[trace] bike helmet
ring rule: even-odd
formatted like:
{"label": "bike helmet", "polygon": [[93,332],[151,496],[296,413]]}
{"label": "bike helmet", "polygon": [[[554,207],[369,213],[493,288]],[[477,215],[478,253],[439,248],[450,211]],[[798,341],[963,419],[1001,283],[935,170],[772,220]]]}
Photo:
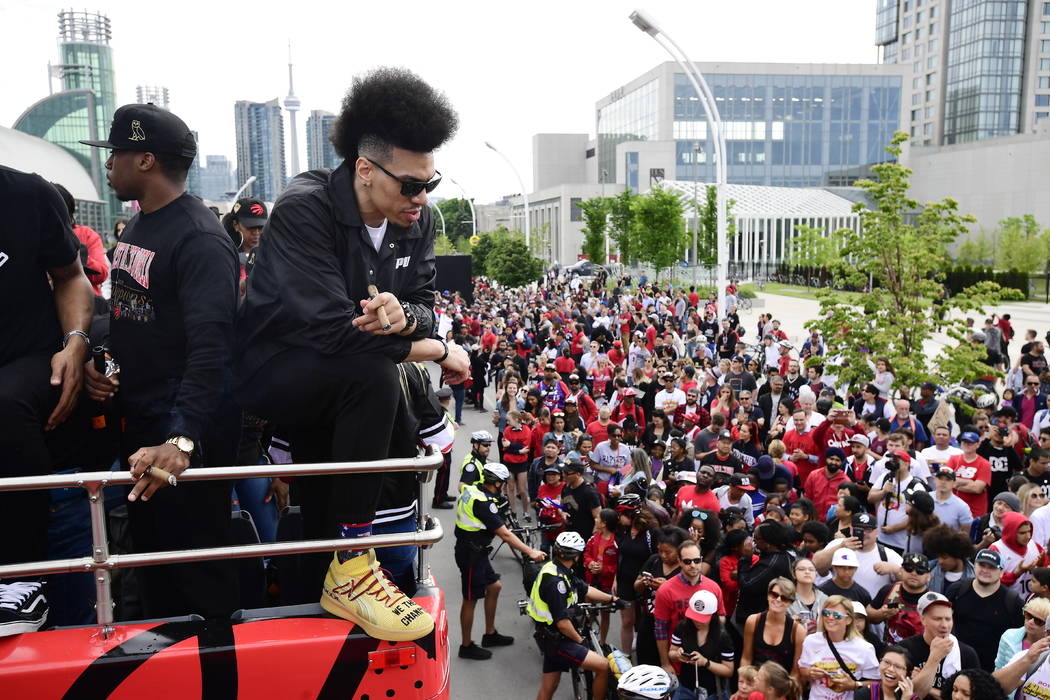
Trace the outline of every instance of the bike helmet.
{"label": "bike helmet", "polygon": [[586,544],[585,540],[577,533],[573,531],[567,531],[558,535],[554,544],[555,554],[563,558],[579,557],[584,551]]}
{"label": "bike helmet", "polygon": [[493,442],[493,438],[491,434],[486,430],[481,430],[475,432],[471,434],[471,442],[489,443]]}
{"label": "bike helmet", "polygon": [[621,700],[669,700],[678,687],[677,679],[658,666],[648,665],[637,665],[628,670],[621,676],[618,686],[618,695]]}
{"label": "bike helmet", "polygon": [[510,478],[510,473],[506,466],[498,462],[491,462],[484,465],[482,469],[482,475],[485,483],[507,482]]}
{"label": "bike helmet", "polygon": [[977,397],[976,402],[976,407],[984,409],[990,408],[995,405],[997,398],[996,394],[991,392],[985,393]]}
{"label": "bike helmet", "polygon": [[642,497],[635,493],[624,493],[618,500],[615,507],[616,512],[621,514],[626,513],[635,513],[642,507]]}

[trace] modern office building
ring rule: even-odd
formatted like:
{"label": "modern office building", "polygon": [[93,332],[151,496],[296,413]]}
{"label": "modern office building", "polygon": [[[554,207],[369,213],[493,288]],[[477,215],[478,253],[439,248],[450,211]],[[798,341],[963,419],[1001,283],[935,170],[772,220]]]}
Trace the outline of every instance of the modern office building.
{"label": "modern office building", "polygon": [[49,66],[49,81],[53,75],[61,80],[61,90],[50,94],[29,107],[13,124],[14,129],[48,141],[68,151],[90,175],[98,193],[102,193],[107,206],[106,217],[110,224],[122,215],[123,206],[106,185],[103,163],[108,155],[105,151],[80,144],[79,140],[97,140],[107,138],[113,114],[117,106],[112,51],[110,44],[112,36],[111,22],[105,14],[84,11],[62,10],[58,14],[60,62]]}
{"label": "modern office building", "polygon": [[273,203],[284,187],[287,180],[284,127],[280,102],[275,98],[267,102],[237,101],[235,105],[235,133],[237,153],[237,184],[239,188],[251,175],[257,178],[244,193]]}
{"label": "modern office building", "polygon": [[878,0],[876,38],[883,63],[904,65],[912,71],[905,85],[905,102],[908,112],[907,124],[916,145],[943,146],[1034,131],[1036,121],[1050,116],[1050,4],[1044,0]]}
{"label": "modern office building", "polygon": [[205,160],[205,166],[201,168],[200,176],[201,186],[201,195],[204,199],[212,201],[220,201],[225,199],[235,192],[238,186],[235,181],[235,176],[232,162],[225,155],[206,155]]}
{"label": "modern office building", "polygon": [[[697,65],[711,87],[725,129],[729,183],[782,186],[819,186],[835,180],[838,173],[866,171],[866,167],[886,160],[884,149],[906,116],[901,99],[906,66],[867,64],[788,64],[704,63]],[[596,143],[585,151],[590,181],[615,182],[642,191],[651,179],[714,181],[713,140],[707,129],[706,115],[690,81],[675,62],[665,62],[609,94],[596,104]]]}
{"label": "modern office building", "polygon": [[141,104],[152,103],[162,108],[170,110],[170,97],[168,88],[163,86],[156,86],[138,85],[136,88],[136,103]]}
{"label": "modern office building", "polygon": [[328,168],[336,168],[342,161],[335,151],[330,139],[331,130],[337,116],[324,110],[312,110],[307,120],[306,125],[307,160],[309,169]]}

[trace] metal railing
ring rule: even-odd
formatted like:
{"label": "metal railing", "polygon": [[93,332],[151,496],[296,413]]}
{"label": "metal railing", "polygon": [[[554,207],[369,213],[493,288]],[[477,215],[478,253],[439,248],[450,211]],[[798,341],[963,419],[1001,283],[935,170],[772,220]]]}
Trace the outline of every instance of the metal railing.
{"label": "metal railing", "polygon": [[[0,479],[0,492],[22,491],[77,487],[87,490],[92,533],[92,556],[0,566],[0,579],[51,574],[93,572],[96,594],[96,615],[102,637],[107,638],[113,631],[113,605],[110,571],[150,565],[196,562],[214,559],[234,559],[319,552],[347,548],[347,539],[315,540],[215,547],[191,550],[179,550],[133,554],[109,554],[104,493],[104,487],[130,485],[137,482],[128,471],[99,471],[6,478]],[[428,576],[429,564],[427,547],[443,539],[443,532],[439,521],[423,512],[424,496],[423,486],[443,463],[442,454],[429,450],[427,454],[417,457],[359,462],[192,468],[179,475],[179,482],[238,479],[279,476],[349,475],[367,473],[417,472],[417,531],[412,533],[396,533],[361,537],[353,539],[354,549],[408,545],[419,545],[418,568],[420,577]]]}

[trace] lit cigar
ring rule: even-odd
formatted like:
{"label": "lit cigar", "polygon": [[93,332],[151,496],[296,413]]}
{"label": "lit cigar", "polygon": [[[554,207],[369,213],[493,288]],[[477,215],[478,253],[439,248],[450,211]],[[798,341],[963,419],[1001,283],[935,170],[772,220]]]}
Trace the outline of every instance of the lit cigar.
{"label": "lit cigar", "polygon": [[[381,330],[386,331],[390,330],[391,325],[384,307],[380,306],[377,311],[378,317],[383,326]],[[368,292],[371,298],[378,296],[379,292],[375,285],[368,285]]]}
{"label": "lit cigar", "polygon": [[153,478],[166,481],[172,486],[177,486],[177,480],[176,476],[160,468],[151,465],[145,469],[144,474]]}

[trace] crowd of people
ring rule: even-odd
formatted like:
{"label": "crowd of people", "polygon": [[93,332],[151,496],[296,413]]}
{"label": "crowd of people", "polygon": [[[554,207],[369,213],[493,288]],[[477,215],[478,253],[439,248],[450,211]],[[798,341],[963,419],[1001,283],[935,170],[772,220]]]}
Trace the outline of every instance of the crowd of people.
{"label": "crowd of people", "polygon": [[[726,313],[719,313],[714,294],[632,280],[570,279],[553,275],[528,288],[511,291],[478,279],[472,301],[447,293],[437,307],[439,333],[471,355],[471,378],[449,387],[458,420],[472,407],[491,416],[492,428],[474,432],[460,475],[461,494],[487,484],[490,507],[544,527],[540,552],[522,543],[494,516],[503,538],[537,562],[550,555],[530,589],[529,613],[543,634],[544,681],[538,698],[552,697],[559,675],[574,664],[601,674],[602,658],[584,644],[573,624],[571,600],[616,601],[620,624],[603,618],[601,634],[642,665],[675,677],[677,698],[733,692],[745,698],[772,663],[819,700],[910,696],[936,699],[963,692],[999,698],[1020,688],[1034,698],[1045,658],[1046,609],[1050,604],[1050,504],[1049,374],[1037,329],[1029,330],[1022,348],[1010,348],[1008,333],[999,333],[993,363],[1012,372],[1023,384],[1007,394],[999,384],[995,404],[958,419],[938,385],[900,386],[889,357],[870,358],[871,382],[847,388],[828,370],[836,350],[817,334],[801,333],[802,343],[792,342],[779,321],[766,314],[743,320],[735,309],[736,285],[727,288]],[[470,558],[457,540],[457,559],[464,576],[464,599],[490,599],[494,610],[499,583],[486,556]],[[483,661],[510,639],[496,633],[491,616],[481,646],[472,643],[467,620],[459,656]]]}

